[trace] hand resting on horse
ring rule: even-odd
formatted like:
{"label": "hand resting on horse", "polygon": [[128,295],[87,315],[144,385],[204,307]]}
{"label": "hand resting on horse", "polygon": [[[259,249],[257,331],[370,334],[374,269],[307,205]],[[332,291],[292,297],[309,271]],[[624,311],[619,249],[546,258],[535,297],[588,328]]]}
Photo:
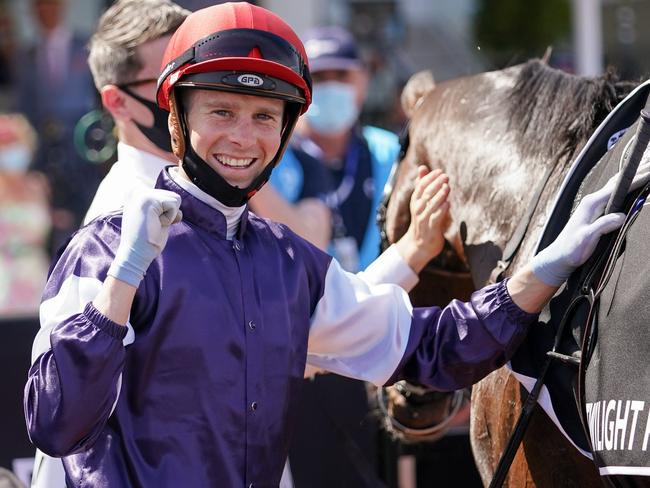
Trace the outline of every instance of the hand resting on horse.
{"label": "hand resting on horse", "polygon": [[[618,174],[612,177],[601,189],[583,197],[558,237],[547,247],[534,256],[528,265],[512,276],[507,286],[514,302],[524,310],[537,313],[555,293],[557,289],[571,274],[575,269],[584,264],[594,251],[601,236],[619,228],[624,223],[625,215],[621,213],[602,215],[608,201],[616,186]],[[646,184],[650,179],[650,163],[646,162],[639,167],[630,189],[632,191]]]}
{"label": "hand resting on horse", "polygon": [[419,166],[414,191],[410,201],[411,222],[407,231],[396,244],[399,253],[415,273],[419,273],[429,261],[435,257],[442,251],[444,244],[444,229],[448,225],[449,207],[448,197],[450,189],[448,176],[439,169],[431,171],[425,166]]}

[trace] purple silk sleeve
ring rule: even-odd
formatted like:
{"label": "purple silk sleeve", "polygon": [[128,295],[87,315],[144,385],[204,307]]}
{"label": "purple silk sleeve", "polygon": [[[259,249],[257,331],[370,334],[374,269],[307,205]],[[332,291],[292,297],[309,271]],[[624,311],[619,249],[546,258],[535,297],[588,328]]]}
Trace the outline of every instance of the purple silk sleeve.
{"label": "purple silk sleeve", "polygon": [[442,309],[435,307],[414,309],[411,329],[405,353],[400,364],[387,384],[404,379],[417,382],[437,390],[450,391],[470,386],[506,363],[524,338],[529,326],[536,321],[537,315],[524,312],[512,300],[507,290],[506,280],[497,284],[488,286],[473,293],[468,303],[455,300]]}
{"label": "purple silk sleeve", "polygon": [[53,330],[51,336],[51,349],[38,357],[30,369],[25,390],[24,406],[29,436],[33,443],[46,453],[53,456],[64,456],[78,451],[91,444],[103,428],[110,415],[118,394],[118,383],[124,362],[125,350],[122,341],[128,328],[111,321],[101,314],[89,303],[83,312],[64,321]]}

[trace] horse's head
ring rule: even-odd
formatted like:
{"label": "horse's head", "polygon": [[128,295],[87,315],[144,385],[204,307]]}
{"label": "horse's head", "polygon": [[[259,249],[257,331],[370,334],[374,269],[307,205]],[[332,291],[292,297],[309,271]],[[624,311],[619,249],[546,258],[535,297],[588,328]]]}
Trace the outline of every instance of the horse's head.
{"label": "horse's head", "polygon": [[410,145],[402,162],[392,199],[387,211],[387,231],[389,238],[396,239],[405,232],[409,222],[408,206],[418,165],[425,164],[431,169],[440,168],[448,174],[450,179],[450,223],[445,236],[456,254],[472,271],[476,287],[485,282],[491,269],[499,258],[512,224],[512,216],[521,202],[517,187],[530,187],[538,175],[534,167],[525,172],[516,143],[516,131],[509,128],[508,97],[516,83],[519,67],[502,71],[482,74],[442,83],[426,94],[414,111],[410,126]]}
{"label": "horse's head", "polygon": [[[607,77],[595,79],[579,78],[550,68],[537,60],[523,65],[446,82],[433,87],[426,75],[419,75],[408,84],[403,95],[410,121],[408,136],[409,145],[397,170],[385,216],[384,234],[390,242],[395,242],[404,234],[410,222],[409,204],[419,164],[442,169],[449,175],[451,222],[446,233],[448,245],[443,255],[421,273],[414,304],[446,304],[450,298],[466,299],[473,286],[483,286],[502,255],[507,243],[516,242],[512,234],[523,236],[512,269],[532,254],[540,230],[569,162],[598,124],[631,87],[627,84],[615,84]],[[416,442],[448,423],[451,396],[430,395],[412,387],[398,385],[381,394],[379,401],[386,400],[383,411],[387,426],[400,438]],[[511,402],[504,404],[503,399],[518,398],[519,387],[495,373],[485,386],[475,389],[472,396],[485,406],[484,415],[473,415],[473,429],[481,435],[471,437],[474,450],[478,444],[485,452],[502,452],[501,436],[506,420],[498,416],[506,410],[512,415]],[[478,463],[484,480],[489,480],[491,462],[484,455]],[[463,268],[471,270],[473,280],[461,280]],[[455,270],[442,277],[435,267]],[[493,442],[500,447],[493,451],[483,447]]]}
{"label": "horse's head", "polygon": [[[393,243],[406,231],[409,224],[408,202],[412,193],[418,165],[425,164],[431,169],[440,168],[450,176],[450,223],[445,236],[460,261],[467,266],[477,287],[486,283],[520,221],[529,212],[531,219],[527,235],[536,236],[571,156],[620,98],[620,94],[607,78],[589,79],[577,77],[550,68],[539,60],[503,70],[475,75],[441,83],[430,89],[422,89],[422,74],[407,84],[402,100],[410,101],[404,112],[410,113],[409,146],[400,165],[386,214],[386,234]],[[532,252],[535,239],[526,239],[519,254],[528,257]],[[545,189],[537,205],[527,212],[536,190]]]}

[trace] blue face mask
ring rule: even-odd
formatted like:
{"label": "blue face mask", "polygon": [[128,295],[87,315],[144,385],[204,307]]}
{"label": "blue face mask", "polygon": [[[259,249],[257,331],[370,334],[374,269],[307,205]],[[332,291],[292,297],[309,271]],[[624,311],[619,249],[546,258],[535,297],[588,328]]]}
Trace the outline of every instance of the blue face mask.
{"label": "blue face mask", "polygon": [[352,127],[356,121],[359,114],[356,102],[356,95],[354,87],[349,84],[336,81],[327,81],[314,84],[313,90],[313,99],[310,107],[306,113],[307,120],[313,129],[317,132],[323,134],[331,134],[344,131]]}
{"label": "blue face mask", "polygon": [[22,144],[13,144],[4,147],[0,147],[0,171],[5,171],[13,173],[23,173],[27,171],[31,161],[31,152],[29,148]]}

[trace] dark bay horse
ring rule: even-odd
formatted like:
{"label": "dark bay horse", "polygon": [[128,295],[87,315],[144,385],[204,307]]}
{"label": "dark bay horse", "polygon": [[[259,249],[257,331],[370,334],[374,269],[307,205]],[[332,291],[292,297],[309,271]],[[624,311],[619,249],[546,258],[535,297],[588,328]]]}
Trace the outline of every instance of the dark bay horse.
{"label": "dark bay horse", "polygon": [[[450,177],[450,225],[446,234],[449,247],[440,260],[423,273],[414,297],[415,304],[443,303],[452,296],[467,299],[469,271],[474,288],[487,283],[507,244],[524,218],[527,223],[521,242],[507,275],[530,258],[556,193],[572,160],[598,125],[635,85],[617,81],[611,74],[598,78],[581,78],[550,68],[543,62],[534,60],[510,68],[449,81],[433,87],[426,76],[418,75],[404,88],[405,111],[410,117],[409,146],[400,164],[385,217],[385,231],[390,242],[395,242],[405,232],[409,222],[408,204],[419,163],[443,169]],[[601,481],[592,462],[578,452],[543,413],[538,412],[534,416],[504,484],[511,487],[599,486]],[[508,370],[502,368],[475,385],[472,392],[471,441],[476,463],[484,483],[488,484],[517,419],[525,392]],[[452,266],[442,278],[436,268]]]}

